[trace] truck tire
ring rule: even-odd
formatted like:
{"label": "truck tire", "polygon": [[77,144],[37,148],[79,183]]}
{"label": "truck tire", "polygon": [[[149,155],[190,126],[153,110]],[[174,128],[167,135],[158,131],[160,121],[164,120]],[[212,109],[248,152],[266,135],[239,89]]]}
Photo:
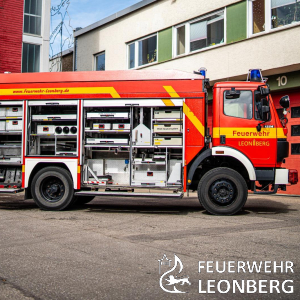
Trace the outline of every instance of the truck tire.
{"label": "truck tire", "polygon": [[66,170],[62,168],[58,167],[46,167],[37,172],[34,177],[31,184],[31,190],[33,198],[35,202],[41,209],[46,210],[53,210],[57,211],[66,209],[71,206],[73,198],[74,193],[73,182],[70,173]]}
{"label": "truck tire", "polygon": [[74,199],[75,204],[80,205],[86,204],[92,201],[95,197],[96,196],[75,196]]}
{"label": "truck tire", "polygon": [[227,168],[220,167],[209,171],[202,177],[198,185],[198,198],[202,206],[210,213],[216,215],[231,215],[235,214],[243,208],[247,199],[248,194],[248,190],[247,185],[243,177],[239,173],[234,170]]}

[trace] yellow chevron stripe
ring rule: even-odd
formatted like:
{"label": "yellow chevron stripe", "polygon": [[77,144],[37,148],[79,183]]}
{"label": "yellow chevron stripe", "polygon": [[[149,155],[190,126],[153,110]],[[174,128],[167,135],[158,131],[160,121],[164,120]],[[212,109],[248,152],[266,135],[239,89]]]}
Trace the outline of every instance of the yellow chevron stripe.
{"label": "yellow chevron stripe", "polygon": [[180,98],[180,97],[177,93],[173,88],[172,86],[163,86],[165,90],[169,93],[170,97],[175,98]]}
{"label": "yellow chevron stripe", "polygon": [[200,121],[194,114],[186,104],[184,101],[183,106],[183,111],[184,113],[187,117],[193,124],[201,134],[203,137],[205,134],[205,130],[203,125]]}
{"label": "yellow chevron stripe", "polygon": [[[173,88],[172,86],[164,86],[164,89],[169,93],[170,97],[175,98],[180,98],[180,97]],[[171,99],[163,99],[164,104],[167,106],[175,106]]]}
{"label": "yellow chevron stripe", "polygon": [[15,89],[0,89],[0,95],[11,95],[15,96],[26,95],[55,95],[82,94],[109,94],[114,98],[121,98],[119,94],[117,92],[113,87],[81,87],[77,88],[69,87],[60,87],[58,88],[37,88]]}
{"label": "yellow chevron stripe", "polygon": [[167,106],[175,106],[175,104],[169,99],[162,99],[163,103]]}

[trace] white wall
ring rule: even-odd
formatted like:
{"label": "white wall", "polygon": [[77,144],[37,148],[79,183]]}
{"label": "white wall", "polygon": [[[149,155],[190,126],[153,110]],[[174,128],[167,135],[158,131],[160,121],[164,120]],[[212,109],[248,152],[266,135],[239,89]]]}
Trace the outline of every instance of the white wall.
{"label": "white wall", "polygon": [[150,69],[176,69],[191,72],[205,66],[208,70],[207,76],[213,81],[235,77],[245,76],[250,68],[259,68],[267,72],[263,72],[264,76],[275,74],[279,72],[288,72],[300,69],[300,56],[299,52],[300,44],[300,39],[294,38],[300,35],[300,27],[298,26],[283,30],[279,30],[270,34],[266,34],[255,37],[236,43],[218,46],[212,49],[204,51],[198,53],[148,67]]}
{"label": "white wall", "polygon": [[[241,1],[219,0],[208,1],[204,0],[163,0],[139,10],[115,21],[78,37],[77,70],[81,71],[94,70],[94,54],[104,51],[106,52],[106,70],[128,69],[128,65],[126,44],[131,41],[172,26],[205,14],[209,12],[223,8],[233,3]],[[279,69],[284,72],[300,68],[300,38],[300,26],[280,29],[233,44],[222,45],[166,62],[154,64],[145,68],[156,69],[176,69],[190,72],[203,66],[208,67],[208,77],[213,81],[247,74],[249,68],[260,68],[264,70],[271,70],[267,75],[274,74],[275,70]]]}
{"label": "white wall", "polygon": [[127,69],[127,61],[126,54],[127,50],[126,43],[144,36],[185,21],[199,16],[239,1],[235,0],[215,0],[211,1],[203,0],[163,0],[148,6],[110,23],[83,35],[78,37],[77,70],[80,71],[94,70],[94,62],[93,55],[102,51],[106,51],[106,69],[110,70]]}

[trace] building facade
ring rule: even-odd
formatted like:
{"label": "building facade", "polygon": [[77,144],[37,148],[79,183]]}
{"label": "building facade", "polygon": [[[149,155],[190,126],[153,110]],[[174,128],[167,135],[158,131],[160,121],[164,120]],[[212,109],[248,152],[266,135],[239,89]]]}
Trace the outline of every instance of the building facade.
{"label": "building facade", "polygon": [[[300,43],[300,0],[216,0],[212,1],[204,0],[144,0],[126,9],[75,32],[74,69],[79,71],[92,70],[161,69],[175,69],[190,72],[206,66],[212,84],[218,81],[229,80],[245,80],[249,69],[254,68],[261,68],[264,76],[269,78],[268,82],[279,114],[282,110],[279,105],[279,100],[282,95],[289,94],[291,99],[291,112],[288,123],[290,147],[290,156],[286,161],[285,168],[297,168],[300,173],[300,57],[299,53]],[[289,192],[290,193],[300,194],[300,183]]]}
{"label": "building facade", "polygon": [[45,0],[13,0],[7,1],[0,1],[0,16],[1,20],[0,33],[0,72],[11,72],[15,73],[26,72],[44,72],[48,71],[49,57],[50,14],[50,9],[51,1]]}
{"label": "building facade", "polygon": [[68,72],[73,71],[73,47],[63,51],[62,53],[57,53],[59,54],[55,55],[49,59],[49,72]]}

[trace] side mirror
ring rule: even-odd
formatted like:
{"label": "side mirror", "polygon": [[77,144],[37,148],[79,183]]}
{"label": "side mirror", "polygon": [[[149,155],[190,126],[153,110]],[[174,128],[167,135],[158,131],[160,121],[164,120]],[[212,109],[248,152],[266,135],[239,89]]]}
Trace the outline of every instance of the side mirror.
{"label": "side mirror", "polygon": [[236,90],[234,89],[236,88],[231,88],[231,90],[227,91],[226,91],[225,95],[226,99],[236,99],[240,98],[240,96],[241,92]]}
{"label": "side mirror", "polygon": [[266,122],[269,121],[270,117],[270,107],[266,105],[263,105],[262,108],[262,121]]}
{"label": "side mirror", "polygon": [[279,103],[282,107],[286,109],[289,108],[290,104],[290,100],[288,95],[285,96],[284,96],[280,99]]}
{"label": "side mirror", "polygon": [[265,87],[259,87],[260,95],[263,96],[268,96],[270,93],[270,89],[268,87],[264,88]]}

